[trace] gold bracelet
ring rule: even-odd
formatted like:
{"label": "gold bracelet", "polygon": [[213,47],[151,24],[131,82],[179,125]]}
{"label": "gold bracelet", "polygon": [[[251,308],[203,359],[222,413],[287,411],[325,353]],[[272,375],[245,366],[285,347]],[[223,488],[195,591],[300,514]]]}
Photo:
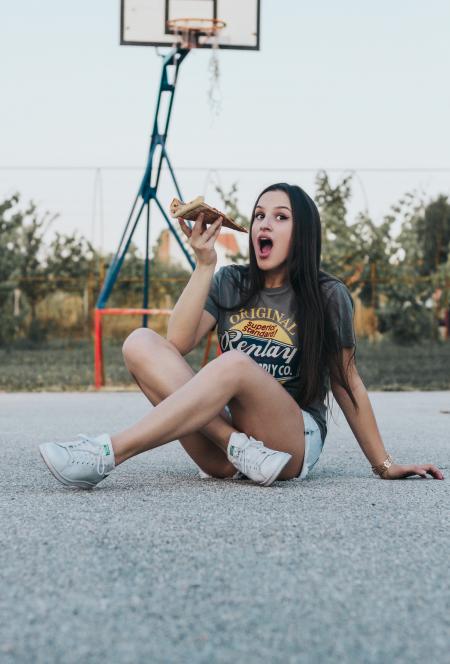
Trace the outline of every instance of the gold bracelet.
{"label": "gold bracelet", "polygon": [[373,472],[381,477],[383,477],[385,473],[386,473],[388,469],[394,462],[392,456],[388,453],[387,459],[381,464],[380,464],[376,466],[372,466],[372,470]]}

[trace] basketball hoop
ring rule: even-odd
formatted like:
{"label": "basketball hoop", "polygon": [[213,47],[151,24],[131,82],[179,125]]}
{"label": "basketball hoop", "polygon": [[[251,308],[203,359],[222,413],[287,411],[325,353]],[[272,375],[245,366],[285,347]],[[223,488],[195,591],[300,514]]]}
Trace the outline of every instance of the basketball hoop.
{"label": "basketball hoop", "polygon": [[190,49],[198,47],[200,37],[217,37],[221,30],[226,27],[226,22],[220,19],[194,18],[175,18],[167,21],[167,30],[176,37],[176,43],[179,43],[181,47]]}
{"label": "basketball hoop", "polygon": [[226,22],[220,19],[208,18],[179,18],[167,20],[167,30],[176,37],[174,45],[179,44],[182,48],[193,49],[199,46],[201,38],[205,38],[201,45],[207,44],[211,46],[212,50],[209,66],[209,80],[208,99],[211,113],[213,117],[219,115],[221,108],[220,75],[219,56],[218,57],[220,32],[226,27]]}

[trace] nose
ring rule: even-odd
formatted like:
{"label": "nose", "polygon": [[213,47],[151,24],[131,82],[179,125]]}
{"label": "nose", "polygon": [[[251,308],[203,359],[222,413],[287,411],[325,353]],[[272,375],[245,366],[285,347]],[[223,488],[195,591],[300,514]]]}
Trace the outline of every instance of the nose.
{"label": "nose", "polygon": [[272,223],[269,218],[270,217],[266,216],[261,224],[260,229],[272,229]]}

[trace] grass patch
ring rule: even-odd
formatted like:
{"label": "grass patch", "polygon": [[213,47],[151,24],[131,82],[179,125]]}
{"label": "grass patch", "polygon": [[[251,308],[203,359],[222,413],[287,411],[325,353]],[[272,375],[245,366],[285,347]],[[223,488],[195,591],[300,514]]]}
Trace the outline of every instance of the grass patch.
{"label": "grass patch", "polygon": [[[91,341],[71,341],[55,340],[36,347],[20,344],[7,348],[0,348],[0,391],[62,391],[85,390],[93,388],[93,345]],[[450,342],[427,342],[412,346],[398,346],[387,340],[375,345],[361,339],[357,348],[357,364],[359,372],[367,388],[373,390],[450,390]],[[106,387],[135,388],[135,384],[123,363],[120,342],[106,342],[104,346],[106,382]],[[205,341],[185,357],[194,371],[198,371],[203,360]],[[214,357],[216,345],[211,345],[210,360]]]}
{"label": "grass patch", "polygon": [[[94,375],[94,362],[93,343],[87,340],[75,341],[53,340],[37,346],[21,343],[5,348],[0,348],[0,391],[72,391],[93,389]],[[122,354],[122,344],[118,342],[104,342],[105,378],[106,387],[138,388],[124,365]],[[198,371],[203,361],[205,341],[185,357],[194,371]],[[215,347],[212,343],[210,357],[214,357]]]}
{"label": "grass patch", "polygon": [[385,340],[377,344],[373,344],[364,339],[357,344],[356,359],[358,370],[366,386],[372,390],[445,390],[450,389],[450,342],[437,342],[427,341],[420,344],[401,346]]}

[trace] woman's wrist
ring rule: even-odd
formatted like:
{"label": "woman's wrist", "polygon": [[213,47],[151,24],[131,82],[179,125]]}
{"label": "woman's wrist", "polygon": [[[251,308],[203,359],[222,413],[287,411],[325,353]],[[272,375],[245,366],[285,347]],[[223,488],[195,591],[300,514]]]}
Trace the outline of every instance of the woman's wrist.
{"label": "woman's wrist", "polygon": [[387,456],[383,462],[372,467],[373,473],[383,478],[385,476],[388,474],[388,470],[394,463],[392,456],[387,452]]}
{"label": "woman's wrist", "polygon": [[197,262],[195,268],[198,272],[210,272],[214,273],[216,267],[217,261],[214,261],[214,262],[206,264],[207,263],[201,263]]}

